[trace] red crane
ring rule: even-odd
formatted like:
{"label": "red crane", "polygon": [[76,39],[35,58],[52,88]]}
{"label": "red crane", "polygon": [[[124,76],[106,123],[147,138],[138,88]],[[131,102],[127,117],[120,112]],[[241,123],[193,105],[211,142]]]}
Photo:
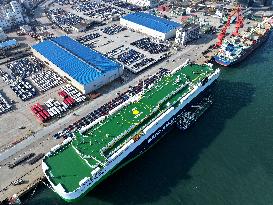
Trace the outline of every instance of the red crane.
{"label": "red crane", "polygon": [[232,35],[239,35],[239,30],[242,26],[243,28],[243,17],[241,13],[241,9],[239,5],[236,10],[232,11],[228,17],[228,19],[226,23],[221,30],[220,34],[218,36],[218,40],[216,44],[215,43],[215,47],[220,47],[222,44],[224,37],[225,39],[227,29],[230,27],[231,19],[237,12],[237,18],[235,28],[235,30]]}
{"label": "red crane", "polygon": [[237,36],[239,35],[239,29],[243,27],[244,23],[243,22],[243,16],[241,10],[241,9],[239,6],[237,9],[237,17],[236,21],[235,30],[232,34],[232,35]]}

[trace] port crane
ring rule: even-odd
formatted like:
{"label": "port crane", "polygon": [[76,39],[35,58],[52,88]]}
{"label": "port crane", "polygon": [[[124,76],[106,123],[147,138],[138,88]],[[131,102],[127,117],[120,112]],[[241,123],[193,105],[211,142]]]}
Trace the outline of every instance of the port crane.
{"label": "port crane", "polygon": [[235,30],[232,34],[232,35],[237,36],[239,35],[239,29],[243,27],[244,23],[243,17],[241,9],[241,7],[239,6],[229,14],[228,18],[226,23],[221,30],[220,34],[218,36],[218,40],[216,44],[215,43],[215,47],[220,47],[222,44],[224,38],[225,38],[227,30],[230,26],[232,17],[236,15],[237,13],[236,21]]}

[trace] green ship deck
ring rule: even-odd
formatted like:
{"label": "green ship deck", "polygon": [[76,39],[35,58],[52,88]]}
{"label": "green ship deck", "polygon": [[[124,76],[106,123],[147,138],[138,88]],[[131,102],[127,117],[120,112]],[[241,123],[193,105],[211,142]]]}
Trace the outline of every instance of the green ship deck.
{"label": "green ship deck", "polygon": [[90,173],[97,167],[103,168],[107,163],[107,158],[135,136],[140,135],[144,129],[164,112],[171,107],[175,107],[179,105],[179,100],[193,89],[192,85],[196,85],[213,72],[209,66],[187,65],[173,74],[167,75],[154,84],[151,88],[146,90],[140,95],[136,101],[130,103],[95,125],[83,133],[75,132],[75,139],[70,143],[61,148],[55,153],[49,157],[45,157],[44,161],[49,168],[48,175],[51,181],[56,185],[60,183],[66,191],[70,192],[79,187],[79,182],[86,177],[90,177]]}

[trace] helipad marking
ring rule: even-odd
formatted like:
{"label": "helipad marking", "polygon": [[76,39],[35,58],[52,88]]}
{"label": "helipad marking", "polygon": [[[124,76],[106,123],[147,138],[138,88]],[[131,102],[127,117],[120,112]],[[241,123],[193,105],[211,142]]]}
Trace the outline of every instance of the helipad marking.
{"label": "helipad marking", "polygon": [[136,115],[140,113],[139,112],[137,109],[133,109],[132,112],[135,116]]}

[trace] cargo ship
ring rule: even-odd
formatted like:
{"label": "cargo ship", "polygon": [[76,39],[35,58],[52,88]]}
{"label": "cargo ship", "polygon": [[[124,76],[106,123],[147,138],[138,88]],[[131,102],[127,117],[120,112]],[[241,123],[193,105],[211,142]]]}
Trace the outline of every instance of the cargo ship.
{"label": "cargo ship", "polygon": [[172,127],[176,126],[177,117],[191,105],[191,103],[205,95],[211,88],[218,78],[220,73],[219,69],[213,70],[211,65],[205,65],[187,64],[178,67],[160,78],[142,90],[138,94],[131,96],[124,102],[111,110],[108,114],[98,118],[90,124],[73,133],[73,137],[65,139],[61,144],[52,148],[50,152],[45,155],[42,162],[42,168],[52,190],[57,193],[60,197],[69,202],[77,200],[85,195],[103,180],[128,163],[135,159],[149,149],[169,131]]}
{"label": "cargo ship", "polygon": [[218,51],[218,52],[214,58],[216,63],[217,63],[223,66],[230,66],[240,62],[243,60],[257,48],[264,42],[267,40],[271,31],[272,25],[268,22],[270,21],[266,20],[262,22],[257,24],[257,26],[254,26],[245,31],[238,35],[232,35],[229,39],[225,39],[222,44]]}

